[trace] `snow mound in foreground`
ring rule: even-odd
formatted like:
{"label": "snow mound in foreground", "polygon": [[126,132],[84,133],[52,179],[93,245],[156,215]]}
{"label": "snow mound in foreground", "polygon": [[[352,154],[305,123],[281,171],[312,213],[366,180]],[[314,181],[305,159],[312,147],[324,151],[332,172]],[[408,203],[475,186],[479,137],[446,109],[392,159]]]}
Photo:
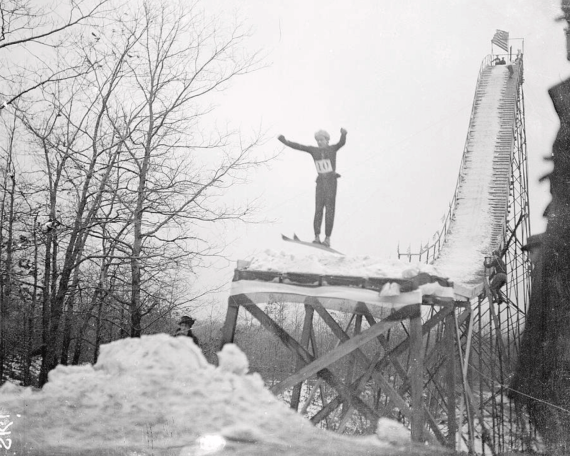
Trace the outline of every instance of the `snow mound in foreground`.
{"label": "snow mound in foreground", "polygon": [[0,389],[0,404],[13,421],[12,434],[13,439],[26,437],[26,447],[70,447],[74,448],[145,447],[151,445],[156,448],[186,445],[196,441],[200,436],[218,433],[231,438],[240,435],[248,435],[249,439],[267,436],[273,441],[287,428],[290,432],[303,433],[315,430],[308,422],[267,391],[259,374],[247,374],[248,365],[246,356],[234,345],[226,345],[220,354],[220,367],[211,366],[190,338],[165,335],[153,335],[134,339],[124,339],[102,346],[98,362],[93,366],[59,366],[50,373],[48,382],[40,392],[32,392],[31,388],[17,388],[8,384]]}
{"label": "snow mound in foreground", "polygon": [[348,437],[317,429],[267,390],[258,374],[248,374],[248,357],[236,346],[228,343],[219,354],[219,368],[209,364],[191,338],[170,336],[161,334],[121,340],[102,346],[98,362],[94,365],[72,366],[59,366],[50,373],[48,382],[39,393],[7,383],[0,388],[0,413],[10,421],[11,445],[16,454],[83,454],[92,451],[142,450],[175,449],[180,456],[211,454],[234,454],[231,448],[222,453],[226,445],[253,445],[257,448],[271,448],[284,454],[313,454],[316,447],[326,453],[340,445],[356,454],[378,454],[380,448],[406,447],[410,443],[405,429],[397,428],[398,424],[385,420],[378,424],[377,437]]}

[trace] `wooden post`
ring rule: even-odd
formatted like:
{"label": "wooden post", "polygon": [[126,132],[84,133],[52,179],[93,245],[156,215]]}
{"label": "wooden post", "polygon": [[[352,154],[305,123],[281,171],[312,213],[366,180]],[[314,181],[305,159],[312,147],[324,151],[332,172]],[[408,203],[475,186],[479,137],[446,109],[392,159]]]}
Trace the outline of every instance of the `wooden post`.
{"label": "wooden post", "polygon": [[[312,329],[314,310],[311,306],[305,304],[305,315],[301,338],[301,345],[306,348],[308,348],[311,335]],[[294,386],[291,399],[290,407],[295,410],[298,410],[300,399],[301,389],[304,382],[301,382]],[[301,359],[297,358],[295,371],[299,370],[305,365]]]}
{"label": "wooden post", "polygon": [[455,346],[455,340],[454,336],[455,330],[455,325],[454,314],[452,313],[446,317],[445,326],[445,343],[448,349],[447,370],[447,376],[446,380],[447,384],[447,419],[448,425],[447,446],[453,450],[457,449],[456,448],[457,420],[456,411],[456,369]]}
{"label": "wooden post", "polygon": [[222,332],[222,336],[221,347],[228,343],[233,343],[235,335],[235,331],[236,327],[239,308],[239,304],[232,295],[228,300],[228,310],[226,315],[226,319],[224,324]]}
{"label": "wooden post", "polygon": [[423,442],[424,415],[423,408],[423,341],[421,315],[421,305],[417,304],[415,313],[410,317],[410,347],[411,367],[410,371],[411,391],[412,406],[411,429],[411,437],[414,442]]}
{"label": "wooden post", "polygon": [[[348,361],[346,380],[346,384],[352,383],[354,375],[355,365],[355,358],[351,357]],[[358,335],[361,331],[362,321],[362,315],[356,315],[355,324],[353,334],[354,336]]]}
{"label": "wooden post", "polygon": [[[303,375],[294,374],[294,375],[274,386],[270,389],[275,395],[315,374],[324,380],[342,396],[344,400],[350,403],[364,416],[370,421],[375,422],[379,419],[378,414],[372,409],[351,390],[335,375],[326,367],[332,364],[336,359],[330,359],[329,353],[318,360],[304,347],[300,344],[264,312],[250,299],[245,294],[236,296],[236,300],[250,313],[267,329],[279,338],[286,347],[287,347],[301,359],[306,366],[300,371]],[[377,335],[373,330],[367,336],[371,338]],[[365,335],[360,341],[360,345],[368,340]],[[387,329],[379,325],[379,330]],[[358,345],[349,348],[353,351]]]}

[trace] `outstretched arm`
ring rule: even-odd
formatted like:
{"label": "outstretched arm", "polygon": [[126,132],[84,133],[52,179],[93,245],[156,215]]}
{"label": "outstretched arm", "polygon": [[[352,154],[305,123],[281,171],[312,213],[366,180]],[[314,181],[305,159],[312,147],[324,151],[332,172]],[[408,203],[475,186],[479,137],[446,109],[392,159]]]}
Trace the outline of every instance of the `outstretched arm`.
{"label": "outstretched arm", "polygon": [[337,150],[344,146],[346,142],[347,130],[343,128],[341,128],[340,133],[341,131],[341,136],[339,142],[334,146],[336,150]]}
{"label": "outstretched arm", "polygon": [[309,146],[302,145],[291,141],[289,141],[282,135],[278,136],[278,140],[287,146],[294,149],[307,152],[310,152],[309,147]]}

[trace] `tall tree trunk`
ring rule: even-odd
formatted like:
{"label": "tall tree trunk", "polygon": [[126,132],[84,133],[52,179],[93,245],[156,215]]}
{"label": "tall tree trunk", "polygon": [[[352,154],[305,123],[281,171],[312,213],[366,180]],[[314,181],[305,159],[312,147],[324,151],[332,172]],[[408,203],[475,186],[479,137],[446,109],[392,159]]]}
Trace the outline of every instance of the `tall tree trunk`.
{"label": "tall tree trunk", "polygon": [[101,294],[98,300],[98,307],[96,323],[95,339],[93,359],[93,364],[96,364],[98,358],[101,341],[101,329],[102,325],[101,322],[103,305],[104,299]]}
{"label": "tall tree trunk", "polygon": [[47,348],[50,337],[50,313],[51,301],[50,297],[51,261],[51,233],[47,233],[45,241],[44,275],[43,281],[42,302],[42,339],[41,352],[42,362],[40,370],[39,381],[40,386],[42,386],[46,383],[49,370],[47,355]]}
{"label": "tall tree trunk", "polygon": [[80,268],[76,267],[74,273],[73,282],[71,287],[73,291],[67,300],[67,308],[65,312],[63,330],[63,336],[61,356],[60,362],[64,365],[68,365],[69,351],[71,340],[71,336],[74,317],[74,311],[75,297],[77,292],[79,280],[79,274]]}
{"label": "tall tree trunk", "polygon": [[74,353],[72,359],[72,364],[75,365],[79,364],[81,354],[83,345],[84,335],[88,325],[91,319],[92,313],[98,301],[98,297],[100,293],[100,289],[98,287],[93,294],[89,308],[85,314],[83,318],[83,322],[81,326],[76,335],[76,343],[74,349]]}
{"label": "tall tree trunk", "polygon": [[24,369],[24,386],[29,386],[32,384],[32,380],[30,372],[32,360],[31,352],[32,353],[35,336],[35,315],[37,303],[38,283],[38,258],[37,219],[37,213],[34,218],[33,232],[32,241],[33,239],[34,256],[33,267],[32,271],[33,275],[33,289],[31,303],[28,315],[28,321],[27,325],[28,329],[26,336],[26,357]]}
{"label": "tall tree trunk", "polygon": [[[130,313],[130,337],[141,337],[141,324],[142,316],[140,307],[141,283],[140,260],[133,251],[133,258],[131,261],[131,272],[132,276],[131,281],[131,298],[129,307]],[[140,256],[140,249],[138,254]]]}
{"label": "tall tree trunk", "polygon": [[[8,311],[11,298],[11,282],[13,251],[13,234],[14,212],[15,186],[16,188],[15,173],[12,158],[15,125],[13,125],[10,131],[4,183],[4,193],[0,210],[0,219],[2,223],[2,227],[6,226],[7,220],[7,236],[5,241],[3,237],[3,228],[0,228],[0,253],[2,245],[6,245],[6,257],[3,268],[1,262],[1,254],[0,257],[0,384],[2,384],[4,374],[6,351],[7,327]],[[7,218],[5,212],[5,199],[8,194],[9,200],[9,206]]]}

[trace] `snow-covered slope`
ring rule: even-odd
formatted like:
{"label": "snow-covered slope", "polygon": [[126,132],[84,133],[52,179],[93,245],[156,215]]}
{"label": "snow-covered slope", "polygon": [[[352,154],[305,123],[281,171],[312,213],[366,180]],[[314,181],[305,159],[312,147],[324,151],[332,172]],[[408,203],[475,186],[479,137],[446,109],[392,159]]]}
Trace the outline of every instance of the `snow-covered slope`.
{"label": "snow-covered slope", "polygon": [[483,282],[484,274],[483,259],[500,246],[504,234],[509,193],[510,163],[513,144],[513,137],[519,69],[517,64],[513,64],[514,74],[510,79],[507,66],[486,66],[483,70],[476,89],[472,118],[470,124],[456,195],[452,220],[444,244],[434,265],[443,275],[468,288],[475,288]]}

